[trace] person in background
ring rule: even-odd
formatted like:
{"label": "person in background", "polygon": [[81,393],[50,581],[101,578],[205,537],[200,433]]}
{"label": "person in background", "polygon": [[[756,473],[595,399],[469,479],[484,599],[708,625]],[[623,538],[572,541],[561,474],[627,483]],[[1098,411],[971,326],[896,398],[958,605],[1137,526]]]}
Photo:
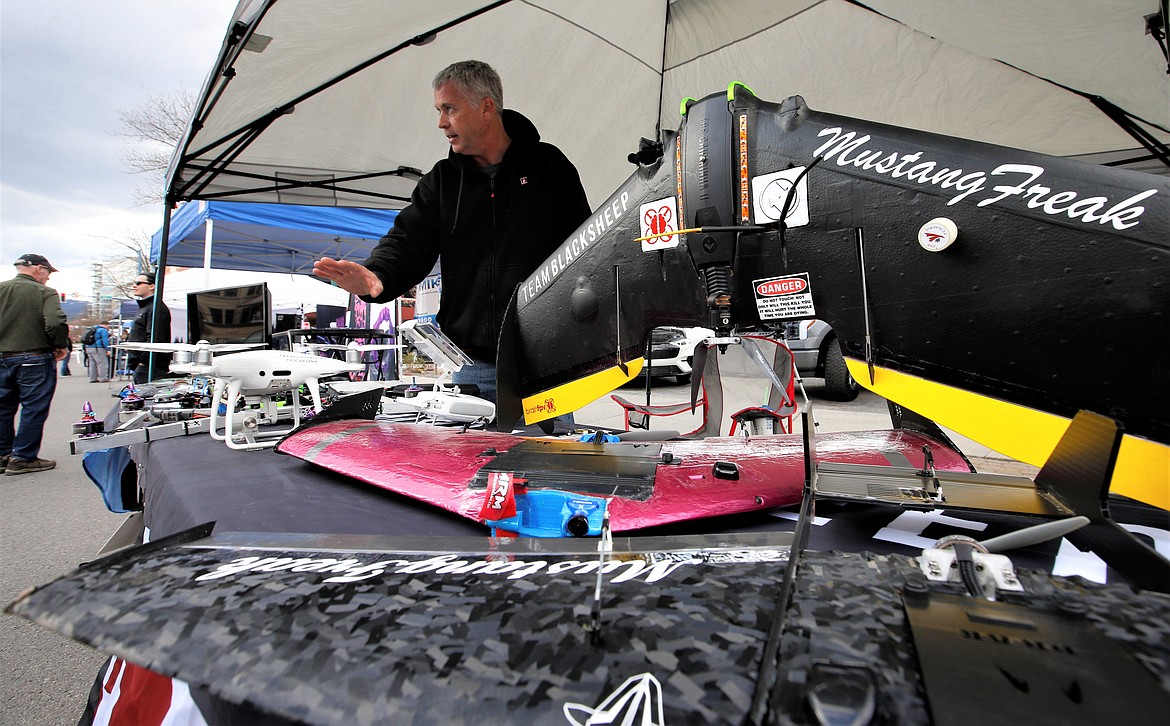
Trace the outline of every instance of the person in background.
{"label": "person in background", "polygon": [[101,322],[96,327],[93,345],[86,345],[84,350],[86,358],[87,368],[90,382],[108,382],[110,378],[111,354],[111,342],[108,322]]}
{"label": "person in background", "polygon": [[39,458],[45,424],[57,383],[57,363],[68,355],[68,323],[57,292],[45,284],[56,269],[40,254],[24,254],[14,262],[17,272],[14,278],[0,283],[0,468],[9,476],[50,470],[56,466],[56,461]]}
{"label": "person in background", "polygon": [[[128,338],[129,342],[151,342],[152,324],[161,337],[153,342],[165,343],[170,341],[171,317],[169,309],[160,299],[157,305],[157,312],[154,298],[156,273],[139,273],[134,282],[133,294],[138,297],[139,312],[132,325]],[[168,373],[171,354],[159,353],[150,354],[138,351],[130,351],[128,365],[133,373],[133,382],[137,384],[145,383]]]}
{"label": "person in background", "polygon": [[61,360],[60,367],[60,376],[68,376],[72,375],[69,366],[74,349],[74,345],[71,337],[67,336],[66,340],[67,344],[67,352],[65,357]]}
{"label": "person in background", "polygon": [[111,374],[111,378],[120,375],[133,375],[133,370],[129,364],[129,351],[119,346],[129,341],[129,328],[123,326],[119,324],[118,331],[113,337],[117,338],[113,343],[118,355],[114,370]]}
{"label": "person in background", "polygon": [[557,147],[541,141],[536,127],[520,113],[503,109],[501,80],[495,70],[481,61],[460,61],[439,72],[432,81],[439,128],[449,142],[450,152],[418,182],[409,205],[398,214],[393,226],[363,263],[325,258],[314,263],[314,273],[371,302],[387,302],[405,293],[429,274],[438,258],[441,262],[442,289],[438,323],[444,333],[475,361],[454,376],[455,384],[477,384],[480,397],[496,402],[496,347],[504,314],[514,291],[591,213],[577,169]]}

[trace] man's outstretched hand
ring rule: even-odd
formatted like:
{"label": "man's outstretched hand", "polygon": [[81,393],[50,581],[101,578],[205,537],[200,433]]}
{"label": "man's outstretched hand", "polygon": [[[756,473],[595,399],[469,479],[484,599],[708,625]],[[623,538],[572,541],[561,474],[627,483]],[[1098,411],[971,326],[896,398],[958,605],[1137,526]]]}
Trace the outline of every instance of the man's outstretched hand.
{"label": "man's outstretched hand", "polygon": [[355,294],[376,297],[382,293],[383,285],[379,278],[367,268],[357,263],[344,260],[336,260],[325,257],[313,263],[313,275],[332,281],[345,290]]}

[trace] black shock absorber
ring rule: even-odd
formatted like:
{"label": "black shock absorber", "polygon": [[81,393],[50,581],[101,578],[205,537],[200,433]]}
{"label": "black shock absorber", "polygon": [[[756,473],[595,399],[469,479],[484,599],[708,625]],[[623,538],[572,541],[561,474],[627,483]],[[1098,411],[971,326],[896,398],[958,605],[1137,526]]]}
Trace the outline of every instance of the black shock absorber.
{"label": "black shock absorber", "polygon": [[707,296],[706,300],[711,328],[721,337],[729,334],[731,326],[731,285],[730,281],[731,271],[729,267],[721,266],[711,266],[703,269]]}

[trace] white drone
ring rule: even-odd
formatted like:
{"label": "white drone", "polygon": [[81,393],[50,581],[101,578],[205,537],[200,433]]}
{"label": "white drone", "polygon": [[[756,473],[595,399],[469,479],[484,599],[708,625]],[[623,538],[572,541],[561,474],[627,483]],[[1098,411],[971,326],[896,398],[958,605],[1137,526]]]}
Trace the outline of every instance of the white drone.
{"label": "white drone", "polygon": [[399,399],[399,402],[418,410],[423,414],[437,418],[468,423],[480,420],[489,421],[495,418],[495,405],[484,399],[461,393],[458,388],[448,385],[447,381],[464,366],[473,365],[473,361],[431,322],[413,319],[400,324],[399,330],[424,355],[431,359],[442,372],[429,390],[420,390],[412,397]]}
{"label": "white drone", "polygon": [[339,350],[345,352],[345,361],[352,363],[363,363],[363,354],[370,351],[399,349],[404,346],[397,344],[360,344],[355,341],[351,341],[347,344],[301,343],[294,344],[294,350],[298,352],[315,352],[321,350]]}
{"label": "white drone", "polygon": [[[490,422],[495,416],[495,406],[491,401],[459,392],[459,388],[447,382],[453,374],[473,362],[433,324],[415,319],[403,323],[398,329],[421,353],[432,360],[440,370],[439,379],[426,386],[410,386],[404,395],[393,395],[389,401],[384,399],[381,408],[381,418],[391,420],[429,421],[436,424]],[[386,388],[388,397],[391,389],[406,386],[403,382],[368,381],[364,382],[335,382],[329,386],[342,395],[350,395],[377,387]]]}
{"label": "white drone", "polygon": [[[322,411],[319,380],[330,376],[362,370],[362,365],[313,355],[275,350],[254,350],[213,357],[215,351],[258,347],[252,344],[224,344],[212,345],[202,341],[194,344],[133,343],[126,346],[132,349],[157,352],[194,353],[194,359],[172,362],[171,371],[210,378],[215,381],[211,410],[210,433],[213,439],[224,441],[230,449],[251,450],[269,447],[290,430],[259,432],[260,423],[276,422],[278,415],[272,395],[288,391],[293,391],[293,428],[300,426],[302,413],[297,389],[302,385],[307,385],[316,411]],[[253,415],[245,415],[239,422],[243,430],[235,431],[236,417],[234,413],[241,397],[252,398],[261,408]],[[219,402],[226,392],[226,412],[223,435],[218,433],[220,424]]]}

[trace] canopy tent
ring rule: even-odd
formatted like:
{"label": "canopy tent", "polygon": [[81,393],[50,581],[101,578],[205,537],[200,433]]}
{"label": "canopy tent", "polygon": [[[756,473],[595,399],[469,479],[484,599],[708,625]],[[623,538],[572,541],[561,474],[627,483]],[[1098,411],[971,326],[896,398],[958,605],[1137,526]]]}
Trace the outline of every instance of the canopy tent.
{"label": "canopy tent", "polygon": [[1170,164],[1170,82],[1167,77],[1166,0],[987,0],[975,4],[966,0],[601,0],[584,4],[575,0],[456,0],[430,4],[398,0],[242,0],[197,104],[196,114],[168,169],[168,200],[225,198],[310,204],[400,208],[408,199],[417,176],[447,151],[436,128],[429,81],[435,71],[458,59],[479,58],[498,68],[505,82],[505,105],[523,112],[576,163],[595,207],[630,174],[627,153],[662,128],[677,128],[679,101],[718,92],[734,80],[746,83],[759,97],[777,101],[799,93],[817,110],[1046,153],[1165,171]]}
{"label": "canopy tent", "polygon": [[176,307],[186,309],[187,293],[265,283],[272,297],[273,313],[298,313],[302,311],[313,311],[317,305],[328,305],[345,308],[349,301],[349,293],[335,286],[311,276],[298,274],[274,273],[224,269],[189,269],[171,273],[168,277],[168,288],[163,298],[174,315]]}
{"label": "canopy tent", "polygon": [[[364,260],[378,239],[392,226],[396,211],[381,209],[345,208],[215,201],[185,204],[171,218],[167,265],[185,267],[211,267],[217,270],[244,270],[310,274],[313,261],[323,256],[358,261]],[[151,260],[158,261],[163,235],[161,230],[152,237]]]}
{"label": "canopy tent", "polygon": [[282,273],[269,273],[231,269],[189,269],[170,273],[166,278],[167,284],[163,298],[171,312],[172,323],[171,340],[187,340],[187,324],[188,293],[217,289],[265,283],[272,298],[272,312],[277,313],[291,313],[298,314],[316,311],[318,304],[346,308],[349,302],[349,293],[337,287],[309,275]]}

